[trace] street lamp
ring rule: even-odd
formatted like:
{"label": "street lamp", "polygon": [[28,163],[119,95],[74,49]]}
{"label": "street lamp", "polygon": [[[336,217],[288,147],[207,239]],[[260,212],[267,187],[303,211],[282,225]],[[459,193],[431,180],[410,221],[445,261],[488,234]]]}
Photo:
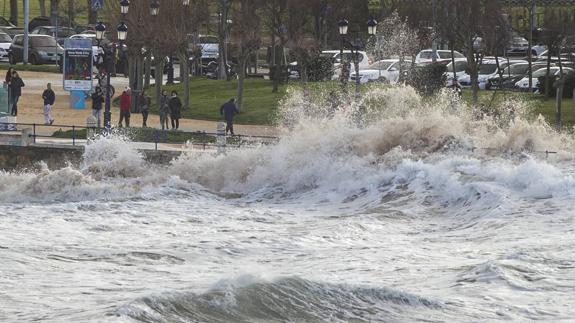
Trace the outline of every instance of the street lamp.
{"label": "street lamp", "polygon": [[96,39],[98,42],[98,46],[99,44],[99,43],[104,37],[105,32],[106,30],[106,26],[101,22],[99,22],[95,27],[96,35]]}
{"label": "street lamp", "polygon": [[123,22],[121,22],[117,27],[117,37],[120,42],[125,41],[127,37],[127,33],[128,29],[127,25]]}
{"label": "street lamp", "polygon": [[126,15],[128,13],[130,2],[129,0],[121,0],[120,3],[120,10],[122,15]]}
{"label": "street lamp", "polygon": [[158,0],[153,0],[150,5],[150,14],[153,16],[157,16],[159,13],[160,5]]}
{"label": "street lamp", "polygon": [[346,65],[344,61],[344,53],[345,41],[344,39],[347,34],[348,30],[349,22],[343,17],[338,23],[340,38],[341,38],[340,53],[340,62],[341,72],[340,79],[343,93],[347,93],[347,76],[345,71]]}
{"label": "street lamp", "polygon": [[371,18],[367,23],[368,30],[368,34],[371,36],[375,36],[377,32],[377,29],[378,23],[375,19]]}

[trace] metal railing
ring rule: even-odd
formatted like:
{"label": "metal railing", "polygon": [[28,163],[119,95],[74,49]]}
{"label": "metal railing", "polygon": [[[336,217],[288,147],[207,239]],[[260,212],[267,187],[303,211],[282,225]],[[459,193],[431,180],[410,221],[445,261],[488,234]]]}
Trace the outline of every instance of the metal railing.
{"label": "metal railing", "polygon": [[[186,146],[199,147],[203,149],[221,147],[217,142],[219,134],[214,132],[199,131],[193,132],[166,130],[151,128],[113,128],[112,133],[121,135],[137,143],[144,144],[152,144],[154,150],[159,150],[159,145],[165,145],[165,148],[174,148]],[[108,130],[106,128],[71,125],[55,124],[50,125],[46,124],[28,123],[1,123],[13,129],[0,130],[0,132],[11,132],[20,131],[26,128],[32,129],[29,136],[34,144],[40,144],[40,139],[52,139],[59,144],[76,146],[79,144],[88,142],[93,136],[106,134]],[[225,148],[240,148],[251,147],[276,143],[279,137],[269,136],[243,135],[235,135],[233,136],[226,136]],[[46,128],[50,130],[42,130]]]}

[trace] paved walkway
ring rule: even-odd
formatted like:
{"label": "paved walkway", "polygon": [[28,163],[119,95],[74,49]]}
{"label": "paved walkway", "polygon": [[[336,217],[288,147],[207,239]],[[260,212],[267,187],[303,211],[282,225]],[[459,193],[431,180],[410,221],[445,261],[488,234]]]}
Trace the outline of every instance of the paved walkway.
{"label": "paved walkway", "polygon": [[[26,85],[23,89],[23,94],[20,100],[17,123],[30,123],[43,124],[42,100],[41,95],[45,87],[47,82],[51,82],[57,97],[57,101],[53,109],[53,116],[56,124],[85,126],[87,117],[91,114],[91,102],[86,102],[86,109],[73,109],[69,108],[69,93],[63,90],[63,82],[61,74],[20,71],[20,75],[23,79]],[[190,132],[197,131],[216,132],[217,122],[191,119],[180,119],[180,130]],[[276,127],[252,125],[239,125],[234,125],[236,134],[259,136],[277,136],[278,132]],[[119,93],[128,83],[128,79],[123,77],[112,78],[112,83]],[[148,125],[156,128],[160,128],[159,116],[155,115],[150,115],[148,121]],[[142,124],[142,116],[139,114],[132,114],[131,124],[138,126]],[[112,121],[115,125],[119,119],[119,108],[112,108]],[[6,71],[0,71],[1,75],[5,75]]]}

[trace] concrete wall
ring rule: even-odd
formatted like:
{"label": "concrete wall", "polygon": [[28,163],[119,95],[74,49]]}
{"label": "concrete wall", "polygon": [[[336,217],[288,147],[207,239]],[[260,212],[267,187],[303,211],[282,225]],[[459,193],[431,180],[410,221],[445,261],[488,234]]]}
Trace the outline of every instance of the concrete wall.
{"label": "concrete wall", "polygon": [[[38,163],[42,161],[46,163],[50,169],[56,169],[64,167],[69,163],[73,165],[79,165],[82,161],[83,147],[54,147],[32,146],[24,147],[20,146],[0,145],[0,169],[7,171],[25,169],[34,169],[38,167]],[[167,164],[173,159],[178,157],[181,153],[176,151],[153,151],[147,150],[142,152],[148,162],[155,164]]]}

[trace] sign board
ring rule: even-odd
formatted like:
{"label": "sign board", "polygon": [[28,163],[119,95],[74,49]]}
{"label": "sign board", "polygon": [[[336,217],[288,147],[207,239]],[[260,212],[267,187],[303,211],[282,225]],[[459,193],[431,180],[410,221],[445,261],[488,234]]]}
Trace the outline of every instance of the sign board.
{"label": "sign board", "polygon": [[63,74],[64,76],[64,89],[68,91],[92,91],[92,79],[93,57],[92,41],[89,39],[71,39],[67,38],[65,42]]}
{"label": "sign board", "polygon": [[104,0],[91,0],[91,7],[93,11],[95,11],[102,10],[104,5]]}

